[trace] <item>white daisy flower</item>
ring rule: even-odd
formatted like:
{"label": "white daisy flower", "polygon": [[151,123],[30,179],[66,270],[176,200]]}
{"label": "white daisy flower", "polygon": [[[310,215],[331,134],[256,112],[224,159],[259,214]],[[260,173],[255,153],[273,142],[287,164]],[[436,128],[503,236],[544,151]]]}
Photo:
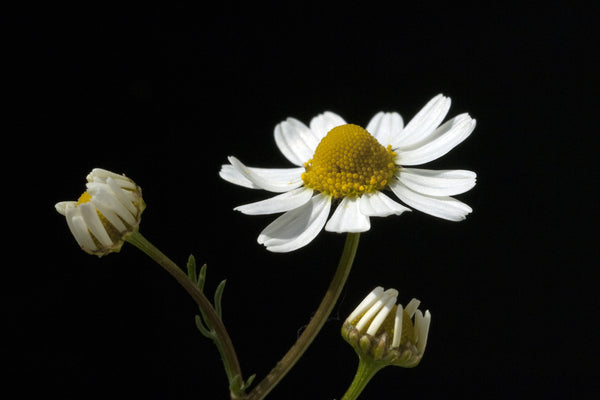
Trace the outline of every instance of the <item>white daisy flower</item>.
{"label": "white daisy flower", "polygon": [[396,304],[398,291],[394,289],[385,290],[381,287],[377,287],[365,298],[346,320],[342,328],[342,335],[346,341],[352,345],[361,357],[386,365],[394,365],[408,368],[416,366],[422,358],[426,347],[431,318],[431,314],[427,309],[424,314],[419,308],[420,301],[414,298],[404,307],[400,304]]}
{"label": "white daisy flower", "polygon": [[[272,252],[289,252],[304,246],[311,242],[323,228],[331,232],[363,232],[370,229],[370,217],[382,217],[410,211],[409,207],[440,218],[453,221],[463,220],[472,210],[469,206],[451,197],[469,190],[476,184],[476,173],[464,170],[437,170],[408,168],[432,161],[444,155],[468,137],[477,123],[465,112],[441,124],[450,107],[451,99],[440,94],[429,101],[405,127],[399,113],[378,112],[364,128],[348,123],[336,113],[325,112],[313,118],[308,126],[291,117],[276,126],[274,132],[275,141],[282,154],[297,167],[280,169],[249,168],[233,156],[227,158],[231,164],[223,165],[219,175],[225,180],[248,188],[261,189],[280,194],[266,200],[240,206],[234,209],[250,215],[284,213],[264,229],[257,240]],[[383,192],[389,189],[406,205],[399,204]],[[337,204],[336,211],[329,217],[332,204]]]}
{"label": "white daisy flower", "polygon": [[103,169],[95,168],[87,175],[86,191],[79,197],[78,201],[65,201],[57,203],[55,207],[58,212],[66,217],[67,224],[80,247],[88,253],[100,256],[119,251],[128,235],[138,230],[145,204],[142,198],[141,189],[134,181],[124,176]]}

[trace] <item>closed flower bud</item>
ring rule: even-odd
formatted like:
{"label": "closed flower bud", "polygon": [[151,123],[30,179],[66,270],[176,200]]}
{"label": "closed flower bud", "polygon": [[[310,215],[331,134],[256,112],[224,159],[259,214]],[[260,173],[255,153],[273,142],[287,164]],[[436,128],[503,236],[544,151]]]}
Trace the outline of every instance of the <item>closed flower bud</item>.
{"label": "closed flower bud", "polygon": [[119,175],[109,171],[96,168],[87,177],[86,191],[79,197],[78,201],[68,201],[60,202],[55,205],[57,211],[66,217],[67,223],[75,239],[82,249],[88,253],[100,256],[119,251],[128,235],[137,231],[145,205],[141,189],[135,182],[123,175]]}
{"label": "closed flower bud", "polygon": [[400,304],[396,304],[398,292],[394,289],[385,290],[381,287],[376,287],[359,305],[344,322],[342,329],[342,335],[347,342],[351,344],[361,359],[373,361],[381,366],[394,365],[409,368],[416,366],[423,356],[426,345],[431,316],[428,310],[423,314],[418,308],[420,302],[414,298],[404,307]]}

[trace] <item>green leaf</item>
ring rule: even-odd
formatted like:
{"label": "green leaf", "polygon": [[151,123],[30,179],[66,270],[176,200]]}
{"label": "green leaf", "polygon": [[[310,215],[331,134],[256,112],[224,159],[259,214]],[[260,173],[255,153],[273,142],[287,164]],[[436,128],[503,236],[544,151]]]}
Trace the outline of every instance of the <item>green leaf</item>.
{"label": "green leaf", "polygon": [[195,323],[198,330],[206,337],[210,339],[215,339],[215,335],[213,331],[208,328],[207,327],[203,321],[203,317],[202,319],[199,315],[195,315]]}
{"label": "green leaf", "polygon": [[195,283],[197,282],[196,267],[196,263],[194,255],[190,255],[188,259],[187,265],[187,269],[188,277]]}
{"label": "green leaf", "polygon": [[207,264],[204,264],[201,268],[199,274],[198,273],[198,278],[196,283],[198,288],[201,290],[199,291],[203,291],[206,279],[207,271]]}
{"label": "green leaf", "polygon": [[242,386],[241,390],[244,391],[246,391],[252,384],[256,376],[256,374],[254,374],[250,376]]}
{"label": "green leaf", "polygon": [[215,292],[214,301],[215,310],[218,316],[222,319],[222,304],[221,306],[222,296],[225,288],[226,280],[222,280],[224,281],[221,281],[217,288]]}
{"label": "green leaf", "polygon": [[235,375],[230,381],[229,389],[230,387],[230,392],[234,394],[236,398],[240,398],[244,397],[245,391],[250,387],[256,376],[256,373],[247,379],[246,382],[243,382],[239,375]]}

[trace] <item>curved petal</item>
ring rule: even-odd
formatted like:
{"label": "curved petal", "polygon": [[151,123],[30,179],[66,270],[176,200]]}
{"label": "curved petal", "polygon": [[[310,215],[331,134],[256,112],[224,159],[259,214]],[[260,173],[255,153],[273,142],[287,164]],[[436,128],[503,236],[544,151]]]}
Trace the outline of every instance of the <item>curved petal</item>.
{"label": "curved petal", "polygon": [[87,184],[88,188],[87,192],[92,196],[92,202],[97,209],[112,223],[116,226],[118,230],[123,231],[124,229],[118,227],[122,225],[118,220],[122,220],[130,225],[135,224],[137,211],[133,205],[133,201],[125,198],[131,194],[129,193],[123,193],[117,194],[114,190],[124,192],[124,190],[117,188],[112,188],[105,184]]}
{"label": "curved petal", "polygon": [[76,207],[77,203],[76,201],[61,201],[63,202],[56,203],[55,206],[56,211],[62,215],[65,216],[68,208],[70,209]]}
{"label": "curved petal", "polygon": [[104,169],[98,168],[94,168],[86,177],[87,182],[95,182],[106,183],[108,179],[112,179],[117,181],[119,186],[123,188],[131,189],[135,189],[136,186],[135,183],[125,176]]}
{"label": "curved petal", "polygon": [[258,242],[266,246],[269,251],[276,252],[289,252],[305,246],[314,239],[324,226],[328,216],[331,204],[331,197],[323,194],[320,194],[311,198],[309,202],[300,207],[287,212],[275,220],[262,231],[258,238]]}
{"label": "curved petal", "polygon": [[405,311],[410,318],[412,318],[417,310],[418,310],[418,308],[421,303],[421,301],[415,298],[412,298],[405,308]]}
{"label": "curved petal", "polygon": [[360,210],[360,205],[359,198],[351,198],[345,197],[338,206],[329,221],[325,227],[327,231],[340,233],[345,232],[362,232],[370,230],[370,224],[369,217],[363,214]]}
{"label": "curved petal", "polygon": [[397,290],[393,289],[386,289],[381,295],[367,311],[363,315],[355,326],[357,330],[362,331],[370,325],[373,320],[380,311],[391,298],[396,299],[398,294]]}
{"label": "curved petal", "polygon": [[[102,193],[101,197],[103,196],[108,197],[112,197],[113,201],[120,204],[119,211],[124,213],[126,222],[132,224],[135,220],[132,216],[137,214],[137,209],[134,203],[136,201],[135,192],[131,190],[123,189],[115,179],[108,177],[104,183],[97,180],[86,184],[86,191],[94,198],[95,198]],[[128,222],[126,216],[128,212],[131,218]]]}
{"label": "curved petal", "polygon": [[403,122],[402,117],[396,112],[389,113],[379,112],[371,119],[366,128],[367,131],[377,139],[379,143],[385,147],[391,144],[393,148],[397,147],[396,141],[402,136]]}
{"label": "curved petal", "polygon": [[137,207],[133,203],[137,200],[133,191],[122,188],[120,184],[121,181],[113,179],[111,176],[106,179],[106,184],[113,194],[113,197],[117,200],[134,215],[137,213]]}
{"label": "curved petal", "polygon": [[360,197],[360,212],[365,215],[371,217],[371,216],[384,217],[394,214],[399,215],[406,211],[411,211],[410,209],[396,202],[381,192],[377,192],[370,194],[366,194]]}
{"label": "curved petal", "polygon": [[284,212],[297,208],[307,203],[311,198],[313,193],[312,189],[301,187],[265,200],[240,206],[233,209],[248,215],[260,215]]}
{"label": "curved petal", "polygon": [[228,158],[232,166],[224,165],[220,172],[220,176],[224,179],[230,182],[244,187],[261,189],[279,193],[288,191],[297,188],[303,184],[301,176],[305,169],[301,167],[286,169],[268,169],[247,167],[236,158],[232,156]]}
{"label": "curved petal", "polygon": [[223,164],[219,172],[219,176],[223,179],[231,183],[241,186],[254,189],[261,189],[255,185],[248,179],[244,175],[239,173],[232,165],[228,164]]}
{"label": "curved petal", "polygon": [[386,301],[381,309],[372,320],[366,332],[368,334],[374,336],[376,335],[379,329],[386,319],[389,314],[392,310],[395,304],[397,297],[398,291],[394,290],[395,294],[390,295],[392,296],[387,297]]}
{"label": "curved petal", "polygon": [[357,319],[368,311],[382,295],[384,291],[383,287],[379,286],[370,292],[368,296],[364,298],[364,299],[356,308],[345,321],[355,324]]}
{"label": "curved petal", "polygon": [[87,202],[80,205],[78,207],[81,213],[82,218],[90,232],[102,245],[107,246],[112,246],[113,242],[101,221],[96,208],[91,202]]}
{"label": "curved petal", "polygon": [[337,126],[346,124],[345,120],[341,116],[329,111],[323,113],[318,115],[311,120],[310,124],[310,128],[314,134],[315,134],[319,141],[332,129]]}
{"label": "curved petal", "polygon": [[279,149],[289,161],[296,165],[301,166],[311,158],[318,144],[319,139],[315,135],[307,126],[298,120],[293,118],[290,118],[278,124],[274,130],[274,135],[275,141]]}
{"label": "curved petal", "polygon": [[401,165],[420,165],[436,159],[444,155],[467,138],[475,128],[476,120],[472,119],[469,115],[465,113],[457,116],[446,122],[420,143],[412,147],[414,148],[402,150],[398,148],[396,162]]}
{"label": "curved petal", "polygon": [[451,105],[451,99],[440,94],[438,94],[427,103],[408,123],[405,127],[401,135],[397,137],[395,143],[397,147],[407,147],[419,142],[426,137],[440,125],[445,117]]}
{"label": "curved petal", "polygon": [[408,168],[401,168],[398,177],[401,182],[414,191],[427,195],[434,196],[449,196],[463,193],[474,187],[476,182],[476,173],[471,171],[463,170],[435,170]]}
{"label": "curved petal", "polygon": [[429,310],[426,310],[424,316],[420,310],[418,310],[415,316],[415,331],[417,342],[417,348],[420,354],[424,354],[423,353],[426,347],[431,317]]}
{"label": "curved petal", "polygon": [[74,206],[66,206],[66,217],[67,223],[71,231],[77,242],[82,248],[91,250],[92,251],[97,249],[97,247],[93,240],[89,230],[82,216],[78,207]]}
{"label": "curved petal", "polygon": [[451,197],[443,196],[430,196],[415,192],[398,180],[394,180],[389,184],[392,191],[406,204],[424,213],[440,218],[453,221],[460,221],[465,219],[468,214],[472,212],[471,207]]}
{"label": "curved petal", "polygon": [[114,227],[117,231],[122,232],[126,231],[128,229],[123,222],[124,221],[130,225],[135,224],[135,219],[131,213],[116,199],[105,191],[102,191],[95,194],[91,202],[98,210]]}

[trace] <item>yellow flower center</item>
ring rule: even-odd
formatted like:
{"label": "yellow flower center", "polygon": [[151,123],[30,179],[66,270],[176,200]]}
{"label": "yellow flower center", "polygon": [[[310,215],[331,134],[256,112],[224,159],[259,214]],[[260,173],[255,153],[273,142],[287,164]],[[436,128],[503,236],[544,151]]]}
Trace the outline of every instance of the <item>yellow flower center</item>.
{"label": "yellow flower center", "polygon": [[77,206],[78,205],[91,201],[92,197],[86,190],[79,198],[77,202]]}
{"label": "yellow flower center", "polygon": [[305,186],[330,195],[336,198],[360,196],[365,193],[375,192],[384,189],[394,174],[396,168],[394,161],[396,154],[391,149],[391,145],[385,148],[365,129],[356,125],[347,124],[333,128],[321,141],[317,147],[312,159],[305,163],[305,171],[302,176]]}
{"label": "yellow flower center", "polygon": [[[415,335],[414,326],[412,320],[406,311],[407,310],[403,310],[402,315],[402,321],[400,345],[405,345],[408,343],[415,344]],[[383,323],[379,331],[383,332],[386,331],[390,339],[390,341],[393,336],[394,332],[395,316],[397,311],[398,306],[394,305],[392,309]]]}

